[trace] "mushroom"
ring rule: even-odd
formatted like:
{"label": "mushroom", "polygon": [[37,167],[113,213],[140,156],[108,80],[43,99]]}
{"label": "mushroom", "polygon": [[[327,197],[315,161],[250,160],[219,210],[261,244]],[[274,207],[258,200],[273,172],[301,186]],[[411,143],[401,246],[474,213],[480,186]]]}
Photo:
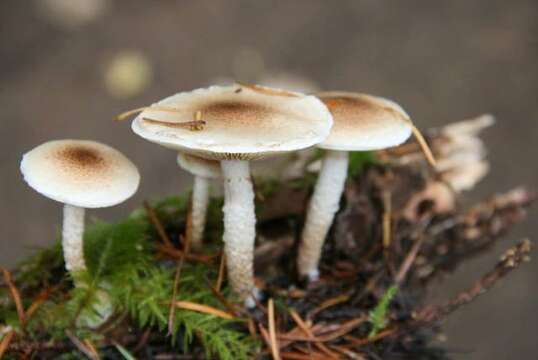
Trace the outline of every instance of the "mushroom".
{"label": "mushroom", "polygon": [[106,145],[94,141],[76,140],[55,140],[43,144],[35,148],[24,155],[21,164],[21,171],[27,184],[42,195],[64,204],[64,214],[62,232],[62,244],[66,268],[73,276],[86,269],[83,248],[84,216],[86,208],[97,208],[110,207],[123,202],[134,194],[139,186],[140,176],[136,166],[120,152]]}
{"label": "mushroom", "polygon": [[191,173],[194,177],[191,205],[192,229],[191,245],[194,250],[200,250],[203,244],[203,236],[209,199],[209,190],[210,180],[220,178],[221,174],[220,163],[214,160],[209,160],[182,153],[179,153],[177,159],[178,165],[183,169]]}
{"label": "mushroom", "polygon": [[[212,160],[220,160],[224,183],[224,232],[223,237],[229,280],[233,289],[248,307],[253,306],[256,289],[254,284],[253,255],[255,236],[254,192],[250,175],[249,161],[309,147],[321,142],[328,136],[332,123],[331,114],[322,102],[313,96],[255,85],[240,84],[228,86],[217,86],[176,94],[144,110],[132,123],[132,130],[143,138],[181,152]],[[199,126],[184,126],[191,123],[194,114]]]}
{"label": "mushroom", "polygon": [[337,211],[347,175],[349,151],[359,151],[378,150],[398,145],[406,141],[414,130],[408,115],[399,105],[389,100],[364,94],[345,92],[325,92],[317,95],[327,106],[333,115],[334,125],[328,138],[316,147],[327,150],[323,157],[322,165],[312,197],[309,204],[298,253],[297,263],[299,275],[313,281],[317,280],[319,276],[318,264],[325,239]]}

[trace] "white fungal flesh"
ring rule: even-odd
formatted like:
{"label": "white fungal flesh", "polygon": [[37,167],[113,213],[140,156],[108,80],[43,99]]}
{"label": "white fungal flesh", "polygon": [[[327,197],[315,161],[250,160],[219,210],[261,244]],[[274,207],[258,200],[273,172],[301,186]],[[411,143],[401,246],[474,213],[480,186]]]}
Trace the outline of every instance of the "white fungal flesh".
{"label": "white fungal flesh", "polygon": [[321,170],[311,199],[309,205],[303,230],[299,249],[297,262],[299,274],[307,277],[312,281],[316,280],[319,276],[318,266],[322,248],[327,234],[333,221],[335,214],[339,208],[340,199],[344,189],[348,166],[348,151],[334,151],[330,150],[325,152]]}
{"label": "white fungal flesh", "polygon": [[203,237],[206,219],[209,197],[209,179],[199,176],[195,176],[194,180],[192,196],[192,232],[191,245],[194,250],[201,250],[203,243]]}
{"label": "white fungal flesh", "polygon": [[66,269],[70,272],[74,272],[86,269],[83,250],[83,239],[84,223],[85,209],[83,208],[66,204],[64,206],[64,213],[62,235],[62,244]]}
{"label": "white fungal flesh", "polygon": [[224,230],[223,239],[229,280],[233,289],[246,304],[252,304],[252,298],[256,292],[254,282],[253,260],[255,236],[255,226],[254,195],[253,186],[251,181],[248,161],[234,160],[222,160],[221,165],[224,181],[224,193],[225,203],[223,208],[224,218]]}

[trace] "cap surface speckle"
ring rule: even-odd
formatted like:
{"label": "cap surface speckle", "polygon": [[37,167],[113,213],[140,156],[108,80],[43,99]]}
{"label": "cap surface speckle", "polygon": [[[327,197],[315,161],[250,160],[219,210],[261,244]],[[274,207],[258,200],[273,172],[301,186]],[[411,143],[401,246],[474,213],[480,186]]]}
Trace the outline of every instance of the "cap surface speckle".
{"label": "cap surface speckle", "polygon": [[328,149],[338,150],[357,151],[377,150],[398,145],[406,141],[412,133],[412,129],[408,115],[399,105],[387,99],[364,94],[345,92],[324,92],[316,95],[329,109],[333,116],[333,125],[330,135],[317,147]]}
{"label": "cap surface speckle", "polygon": [[[332,117],[325,105],[317,97],[258,86],[233,85],[229,86],[215,86],[177,94],[163,100],[144,111],[132,123],[133,131],[145,139],[182,152],[209,159],[253,159],[283,152],[297,150],[315,145],[327,137],[332,123]],[[176,125],[179,123],[193,121],[197,112],[205,123],[199,131]],[[144,119],[158,120],[149,121]]]}
{"label": "cap surface speckle", "polygon": [[140,180],[139,172],[133,163],[118,151],[106,145],[92,141],[76,140],[56,140],[40,145],[24,155],[21,164],[21,171],[26,182],[38,192],[54,200],[71,205],[89,208],[95,208],[112,206],[120,203],[132,196],[137,190]]}

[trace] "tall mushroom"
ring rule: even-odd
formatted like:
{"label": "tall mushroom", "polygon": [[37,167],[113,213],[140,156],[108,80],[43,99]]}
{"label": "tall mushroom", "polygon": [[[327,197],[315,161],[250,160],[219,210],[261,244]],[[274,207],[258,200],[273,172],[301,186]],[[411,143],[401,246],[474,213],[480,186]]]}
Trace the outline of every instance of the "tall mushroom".
{"label": "tall mushroom", "polygon": [[120,152],[106,145],[94,141],[74,140],[55,140],[43,144],[35,148],[24,155],[21,164],[21,171],[27,184],[42,195],[64,204],[64,214],[62,232],[62,244],[66,269],[74,275],[78,272],[86,269],[83,248],[84,216],[86,208],[97,208],[110,207],[123,202],[132,196],[139,186],[140,176],[136,166]]}
{"label": "tall mushroom", "polygon": [[297,263],[299,275],[315,281],[319,276],[318,266],[323,244],[338,209],[348,171],[348,151],[359,151],[378,150],[398,145],[406,141],[413,131],[413,127],[408,115],[400,106],[389,100],[364,94],[345,92],[326,92],[316,95],[327,105],[333,116],[334,123],[328,138],[316,146],[326,150],[323,159],[322,167],[309,205],[299,247]]}
{"label": "tall mushroom", "polygon": [[182,153],[179,153],[177,159],[178,165],[182,168],[190,173],[194,176],[191,205],[192,223],[192,232],[191,245],[194,250],[201,250],[203,243],[203,235],[205,226],[207,210],[209,201],[209,190],[210,180],[220,178],[221,174],[220,163],[214,160],[209,160]]}
{"label": "tall mushroom", "polygon": [[[253,256],[255,233],[254,193],[250,176],[249,161],[256,159],[309,147],[322,141],[328,136],[332,123],[331,114],[320,100],[312,96],[254,85],[212,86],[211,87],[178,94],[163,100],[151,107],[145,109],[132,123],[133,131],[145,139],[179,151],[207,159],[220,161],[224,183],[224,233],[223,237],[229,280],[233,289],[248,306],[252,306],[255,291],[253,265]],[[193,113],[199,122],[194,126],[184,126],[192,123]]]}

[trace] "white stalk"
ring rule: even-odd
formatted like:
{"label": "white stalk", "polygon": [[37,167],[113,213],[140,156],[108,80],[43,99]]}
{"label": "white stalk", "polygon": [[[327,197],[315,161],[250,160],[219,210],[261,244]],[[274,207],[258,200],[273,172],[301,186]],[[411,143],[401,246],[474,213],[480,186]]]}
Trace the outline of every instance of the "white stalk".
{"label": "white stalk", "polygon": [[83,250],[83,243],[84,221],[85,209],[83,208],[66,204],[64,206],[64,213],[62,235],[62,245],[66,267],[69,272],[74,272],[86,269]]}
{"label": "white stalk", "polygon": [[348,166],[348,151],[342,151],[328,150],[325,154],[314,192],[310,201],[305,221],[298,253],[298,258],[297,263],[299,275],[308,277],[312,281],[319,279],[319,272],[318,267],[322,249],[325,239],[333,221],[335,214],[339,208],[340,199],[344,189]]}
{"label": "white stalk", "polygon": [[194,180],[192,196],[192,209],[191,213],[192,219],[192,232],[191,245],[194,250],[199,250],[202,248],[204,231],[209,200],[209,179],[201,176],[195,176]]}
{"label": "white stalk", "polygon": [[224,182],[224,195],[225,201],[223,209],[224,215],[224,230],[223,239],[229,280],[233,289],[248,306],[253,306],[252,296],[255,292],[253,262],[255,235],[255,224],[254,195],[253,186],[251,181],[248,161],[236,160],[222,160],[221,165]]}

